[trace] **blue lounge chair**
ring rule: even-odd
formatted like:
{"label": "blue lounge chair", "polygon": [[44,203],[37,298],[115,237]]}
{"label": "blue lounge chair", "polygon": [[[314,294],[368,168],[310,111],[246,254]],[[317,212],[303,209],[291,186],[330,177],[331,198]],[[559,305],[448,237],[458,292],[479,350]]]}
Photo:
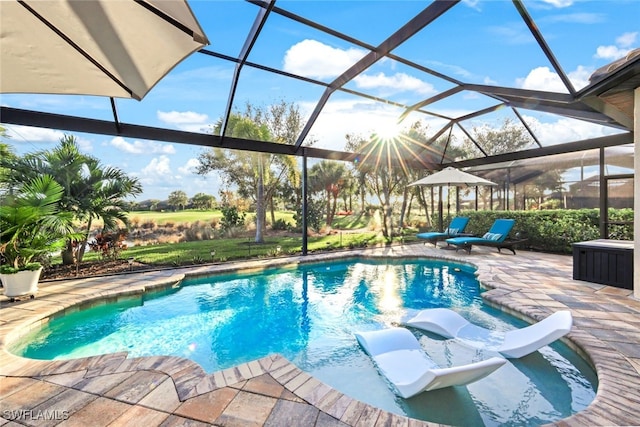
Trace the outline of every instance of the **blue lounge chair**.
{"label": "blue lounge chair", "polygon": [[464,231],[469,221],[469,217],[456,217],[451,220],[449,227],[442,232],[426,232],[420,233],[416,235],[417,238],[432,242],[436,247],[438,242],[439,241],[444,240],[448,238],[456,237],[464,233]]}
{"label": "blue lounge chair", "polygon": [[446,243],[457,247],[457,249],[465,249],[469,254],[473,245],[496,246],[499,251],[503,248],[509,248],[515,255],[515,251],[513,248],[513,244],[517,241],[511,242],[506,242],[507,238],[515,223],[515,220],[511,219],[496,219],[489,231],[481,237],[469,237],[471,236],[458,237],[446,239]]}

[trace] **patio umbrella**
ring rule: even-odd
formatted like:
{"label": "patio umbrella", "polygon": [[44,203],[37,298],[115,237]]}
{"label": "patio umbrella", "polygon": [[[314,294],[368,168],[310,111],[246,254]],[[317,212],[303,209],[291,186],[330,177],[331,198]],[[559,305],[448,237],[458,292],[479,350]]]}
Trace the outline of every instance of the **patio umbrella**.
{"label": "patio umbrella", "polygon": [[[409,184],[409,186],[416,186],[420,185],[425,186],[453,186],[457,187],[462,186],[478,186],[482,185],[493,186],[497,185],[496,183],[460,170],[452,167],[446,167],[446,168],[414,182]],[[439,208],[439,225],[440,231],[442,231],[443,223],[442,200],[442,196],[440,193]]]}
{"label": "patio umbrella", "polygon": [[140,99],[179,62],[208,43],[207,38],[185,0],[169,1],[148,0],[128,1],[95,0],[85,1],[57,0],[46,1],[36,0],[12,1],[0,1],[0,44],[2,71],[0,78],[0,93],[24,93],[75,94]]}

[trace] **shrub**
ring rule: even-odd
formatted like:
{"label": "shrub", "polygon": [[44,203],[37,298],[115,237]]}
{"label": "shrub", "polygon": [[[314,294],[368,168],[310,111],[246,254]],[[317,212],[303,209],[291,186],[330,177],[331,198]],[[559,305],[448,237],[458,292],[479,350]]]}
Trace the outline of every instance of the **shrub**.
{"label": "shrub", "polygon": [[0,274],[14,274],[20,271],[35,271],[42,267],[42,264],[38,262],[32,262],[24,265],[24,267],[18,268],[11,265],[5,264],[0,265]]}
{"label": "shrub", "polygon": [[235,206],[223,206],[221,209],[223,215],[221,221],[221,227],[223,231],[227,231],[233,228],[237,228],[243,226],[245,222],[245,213],[240,213]]}
{"label": "shrub", "polygon": [[193,241],[210,240],[214,239],[214,230],[209,224],[197,221],[185,230],[185,241]]}
{"label": "shrub", "polygon": [[157,226],[157,222],[156,224],[155,220],[146,220],[140,224],[140,226],[142,229],[151,230],[155,229]]}
{"label": "shrub", "polygon": [[283,219],[278,219],[271,225],[272,230],[289,230],[290,226],[288,222]]}
{"label": "shrub", "polygon": [[[599,225],[599,209],[582,209],[578,210],[541,210],[519,211],[463,211],[458,215],[470,217],[467,232],[479,235],[484,234],[497,218],[512,218],[517,221],[510,235],[514,237],[517,233],[529,239],[524,246],[530,249],[554,253],[572,253],[572,244],[578,242],[592,240],[600,238]],[[609,225],[610,239],[633,240],[633,209],[609,209],[609,220],[618,224]],[[445,218],[443,222],[447,225],[452,218]],[[436,218],[434,223],[438,223]]]}
{"label": "shrub", "polygon": [[103,232],[96,235],[93,241],[88,243],[91,250],[99,252],[104,259],[109,259],[114,260],[118,259],[122,251],[126,250],[127,246],[124,242],[127,235],[127,230],[118,230],[113,232]]}
{"label": "shrub", "polygon": [[[307,226],[313,230],[318,231],[323,224],[324,201],[320,200],[316,200],[310,197],[307,204]],[[302,231],[302,208],[300,205],[293,216],[295,223],[295,231]]]}
{"label": "shrub", "polygon": [[137,228],[139,227],[141,222],[141,218],[139,216],[135,216],[129,220],[130,226],[133,228]]}

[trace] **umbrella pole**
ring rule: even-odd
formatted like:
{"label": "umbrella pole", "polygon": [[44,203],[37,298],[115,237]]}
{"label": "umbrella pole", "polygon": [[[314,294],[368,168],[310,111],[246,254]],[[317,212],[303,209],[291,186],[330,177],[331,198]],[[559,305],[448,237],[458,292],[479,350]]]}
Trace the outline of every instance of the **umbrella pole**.
{"label": "umbrella pole", "polygon": [[439,187],[439,201],[438,205],[439,219],[439,231],[443,233],[443,202],[442,191],[442,187],[443,186]]}

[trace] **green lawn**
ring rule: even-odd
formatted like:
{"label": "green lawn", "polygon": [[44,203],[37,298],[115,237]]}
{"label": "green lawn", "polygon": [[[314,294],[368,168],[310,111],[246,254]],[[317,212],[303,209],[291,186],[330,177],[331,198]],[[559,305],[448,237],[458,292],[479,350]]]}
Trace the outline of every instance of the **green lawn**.
{"label": "green lawn", "polygon": [[[121,252],[120,259],[134,258],[141,263],[160,266],[175,265],[185,265],[232,260],[300,254],[302,246],[302,235],[278,236],[266,234],[265,243],[255,244],[253,237],[225,238],[176,243],[152,244],[145,246],[132,246]],[[369,218],[361,215],[335,217],[333,234],[322,236],[312,236],[308,238],[308,251],[311,252],[371,246],[386,244],[385,239],[376,232],[368,230]],[[208,211],[186,210],[175,212],[160,212],[136,211],[129,214],[133,223],[140,224],[151,221],[160,226],[170,223],[176,224],[200,221],[209,221],[215,218],[219,219],[223,216],[219,210]],[[276,219],[283,219],[291,224],[295,223],[292,212],[276,212]],[[85,254],[84,261],[100,260],[100,254],[90,251]],[[415,240],[412,233],[398,240],[406,242]],[[214,258],[210,253],[215,250]]]}
{"label": "green lawn", "polygon": [[370,218],[362,214],[353,214],[355,215],[340,216],[336,216],[333,221],[332,227],[335,229],[347,230],[352,229],[357,229],[366,228],[369,224]]}
{"label": "green lawn", "polygon": [[164,212],[146,211],[133,211],[128,213],[129,221],[142,223],[147,222],[154,222],[158,225],[161,226],[167,223],[183,223],[199,221],[209,221],[222,218],[222,213],[218,210],[209,210],[205,211],[199,210],[186,210],[173,212],[169,211]]}
{"label": "green lawn", "polygon": [[[151,265],[185,265],[233,260],[299,254],[301,253],[302,237],[266,237],[265,243],[257,244],[248,238],[228,238],[211,240],[129,247],[120,254],[121,259],[134,258],[140,262]],[[339,233],[326,236],[314,237],[308,237],[308,252],[322,251],[360,247],[373,246],[386,243],[384,239],[375,232],[366,232],[358,233]],[[85,256],[85,261],[98,260],[100,254],[93,252],[88,252]],[[211,250],[216,250],[212,260]],[[411,239],[404,238],[405,243]]]}
{"label": "green lawn", "polygon": [[[196,221],[203,221],[208,222],[214,219],[220,220],[222,217],[222,212],[216,209],[214,210],[187,210],[171,212],[171,211],[160,212],[152,211],[133,211],[128,214],[129,221],[141,223],[153,221],[158,225],[161,226],[167,223],[192,223]],[[295,223],[293,217],[294,213],[289,211],[276,211],[275,216],[276,220],[283,219],[291,224]],[[269,212],[267,212],[267,221],[270,222],[271,217]],[[248,213],[246,217],[252,217],[256,214]]]}
{"label": "green lawn", "polygon": [[[200,210],[166,211],[161,212],[153,211],[132,211],[127,214],[129,220],[133,226],[139,225],[144,223],[153,222],[158,226],[163,226],[168,223],[176,225],[181,224],[193,223],[197,221],[208,222],[215,220],[220,221],[223,216],[221,210]],[[296,222],[293,218],[294,212],[288,211],[276,211],[275,214],[276,221],[282,219],[293,226]],[[102,228],[102,220],[95,220],[92,225],[93,230]],[[270,212],[267,212],[267,222],[271,224],[271,217]],[[253,218],[255,213],[248,213],[246,218]]]}

